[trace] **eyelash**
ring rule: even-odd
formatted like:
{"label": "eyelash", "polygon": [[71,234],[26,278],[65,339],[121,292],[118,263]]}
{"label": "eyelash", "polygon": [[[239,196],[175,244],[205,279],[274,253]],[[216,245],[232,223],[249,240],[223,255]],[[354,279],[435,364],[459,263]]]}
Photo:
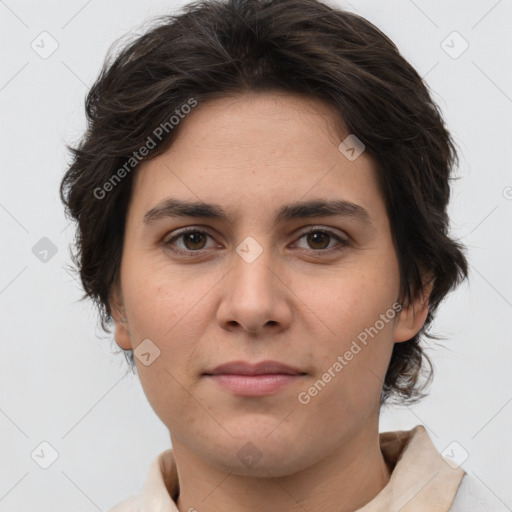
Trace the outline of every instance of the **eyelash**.
{"label": "eyelash", "polygon": [[[308,251],[303,249],[302,252],[330,254],[343,251],[345,248],[351,245],[349,241],[341,237],[329,229],[323,228],[314,228],[300,234],[298,240],[302,239],[305,236],[312,233],[321,233],[335,239],[338,243],[338,246],[330,249],[312,249]],[[186,256],[193,256],[208,251],[208,249],[188,250],[171,248],[173,242],[188,234],[197,233],[214,238],[207,231],[193,227],[189,227],[182,230],[168,241],[164,242],[165,246],[170,248],[170,250],[176,253],[183,254]]]}

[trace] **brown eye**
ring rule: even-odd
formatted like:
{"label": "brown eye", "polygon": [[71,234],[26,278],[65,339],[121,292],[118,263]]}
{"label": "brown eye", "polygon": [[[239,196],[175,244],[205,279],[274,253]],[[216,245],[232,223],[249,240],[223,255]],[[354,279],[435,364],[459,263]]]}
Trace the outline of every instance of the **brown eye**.
{"label": "brown eye", "polygon": [[307,239],[308,243],[312,248],[319,249],[326,249],[329,244],[330,238],[332,236],[324,232],[314,231],[307,234]]}
{"label": "brown eye", "polygon": [[[206,249],[206,245],[208,237],[212,238],[207,232],[196,228],[188,228],[190,229],[183,230],[175,236],[164,243],[167,246],[178,252],[190,252],[188,253],[198,252]],[[181,244],[175,244],[176,241],[181,241]]]}
{"label": "brown eye", "polygon": [[[332,231],[324,229],[320,229],[316,228],[303,233],[298,240],[305,239],[308,247],[302,247],[310,252],[323,253],[329,253],[343,250],[350,245],[349,240],[343,238]],[[329,246],[332,241],[338,242],[333,245]]]}
{"label": "brown eye", "polygon": [[204,243],[206,239],[204,233],[200,232],[191,232],[182,235],[184,243],[187,249],[194,250],[199,250],[204,248]]}

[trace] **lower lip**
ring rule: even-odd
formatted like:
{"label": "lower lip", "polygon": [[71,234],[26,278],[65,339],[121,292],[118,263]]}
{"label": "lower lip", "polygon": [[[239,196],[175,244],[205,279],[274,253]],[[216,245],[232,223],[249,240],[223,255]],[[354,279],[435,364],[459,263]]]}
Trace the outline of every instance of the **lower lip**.
{"label": "lower lip", "polygon": [[221,386],[239,396],[262,396],[269,395],[290,384],[295,382],[304,375],[298,374],[272,374],[250,375],[228,374],[218,374],[216,375],[208,375],[208,377],[215,381]]}

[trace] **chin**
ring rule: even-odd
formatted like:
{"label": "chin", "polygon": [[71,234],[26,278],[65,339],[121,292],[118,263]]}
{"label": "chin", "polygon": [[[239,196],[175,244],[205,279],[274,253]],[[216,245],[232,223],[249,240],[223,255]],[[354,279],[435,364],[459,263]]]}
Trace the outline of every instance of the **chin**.
{"label": "chin", "polygon": [[229,441],[227,445],[218,444],[214,450],[210,450],[208,454],[211,463],[223,471],[242,476],[259,477],[263,478],[288,476],[308,467],[317,461],[318,455],[314,449],[309,455],[300,451],[302,445],[301,441],[295,441],[295,436],[291,436],[287,441],[283,437],[276,439],[268,435],[269,430],[264,430],[244,436],[239,435]]}

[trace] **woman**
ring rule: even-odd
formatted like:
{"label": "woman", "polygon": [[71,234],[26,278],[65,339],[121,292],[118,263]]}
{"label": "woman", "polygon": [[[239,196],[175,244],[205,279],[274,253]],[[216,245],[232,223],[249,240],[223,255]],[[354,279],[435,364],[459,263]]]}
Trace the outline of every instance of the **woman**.
{"label": "woman", "polygon": [[455,461],[438,453],[422,424],[409,431],[379,433],[379,409],[394,398],[408,404],[418,400],[429,380],[419,378],[428,359],[419,344],[444,296],[468,275],[462,247],[448,236],[449,181],[457,156],[452,139],[422,80],[385,35],[365,19],[314,0],[233,0],[196,2],[176,16],[165,17],[108,62],[87,97],[88,127],[62,184],[62,197],[71,216],[78,220],[78,261],[85,292],[98,304],[105,328],[113,321],[116,341],[138,373],[150,405],[169,430],[172,448],[156,457],[141,491],[111,511],[365,511],[484,511],[476,484]]}

